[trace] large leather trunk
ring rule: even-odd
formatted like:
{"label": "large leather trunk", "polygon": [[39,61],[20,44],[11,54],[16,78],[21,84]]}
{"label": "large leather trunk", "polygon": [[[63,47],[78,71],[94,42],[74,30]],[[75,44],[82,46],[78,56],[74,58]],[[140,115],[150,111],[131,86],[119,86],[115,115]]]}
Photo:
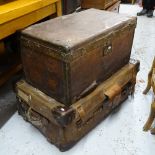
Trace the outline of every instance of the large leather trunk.
{"label": "large leather trunk", "polygon": [[22,30],[21,43],[21,54],[26,80],[28,83],[44,92],[58,101],[68,106],[74,103],[89,92],[91,91],[103,81],[108,78],[123,66],[129,62],[136,23],[136,17],[131,17],[126,15],[122,15],[110,12],[93,9],[88,9],[88,10],[73,14],[56,18],[43,23],[32,26],[23,31]]}
{"label": "large leather trunk", "polygon": [[132,60],[132,63],[129,63],[107,80],[98,86],[93,92],[86,96],[81,99],[69,107],[62,104],[53,99],[37,89],[31,86],[24,81],[20,81],[17,85],[16,89],[17,93],[18,105],[18,110],[19,114],[23,116],[24,119],[30,122],[35,126],[46,136],[49,141],[58,147],[61,151],[65,151],[71,147],[81,138],[92,129],[120,104],[128,98],[128,95],[133,95],[134,91],[134,87],[136,82],[136,75],[139,69],[139,62]]}
{"label": "large leather trunk", "polygon": [[88,9],[89,8],[103,9],[104,10],[111,6],[119,0],[82,0],[81,3],[81,7],[84,8]]}

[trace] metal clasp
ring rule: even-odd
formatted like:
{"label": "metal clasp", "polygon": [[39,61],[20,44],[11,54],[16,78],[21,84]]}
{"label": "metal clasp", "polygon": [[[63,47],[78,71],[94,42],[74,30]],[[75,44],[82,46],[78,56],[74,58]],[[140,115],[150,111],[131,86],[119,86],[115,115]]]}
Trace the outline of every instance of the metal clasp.
{"label": "metal clasp", "polygon": [[104,47],[103,52],[103,56],[109,55],[112,51],[112,44],[108,44],[108,45]]}

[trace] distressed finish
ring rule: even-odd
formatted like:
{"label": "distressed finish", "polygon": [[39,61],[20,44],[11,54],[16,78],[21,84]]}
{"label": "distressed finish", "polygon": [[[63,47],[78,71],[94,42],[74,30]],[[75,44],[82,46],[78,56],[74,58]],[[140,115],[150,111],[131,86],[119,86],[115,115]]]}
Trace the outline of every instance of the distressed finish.
{"label": "distressed finish", "polygon": [[103,10],[106,9],[111,6],[119,0],[82,0],[81,5],[82,8],[90,8],[103,9]]}
{"label": "distressed finish", "polygon": [[81,138],[92,129],[101,121],[115,108],[128,98],[128,95],[132,95],[134,92],[134,88],[136,81],[136,76],[139,69],[139,62],[133,60],[132,63],[128,64],[99,86],[91,93],[69,107],[67,107],[53,99],[37,89],[31,86],[24,81],[21,81],[17,84],[16,91],[18,102],[18,108],[19,114],[23,116],[24,119],[30,122],[35,126],[47,137],[50,142],[59,147],[62,152],[68,149],[72,146]]}
{"label": "distressed finish", "polygon": [[131,17],[114,13],[94,9],[90,9],[82,12],[60,17],[28,28],[22,32],[21,41],[21,52],[26,81],[32,85],[58,101],[68,106],[74,103],[84,95],[91,91],[103,81],[105,80],[122,67],[129,62],[129,61],[136,23],[136,17]]}

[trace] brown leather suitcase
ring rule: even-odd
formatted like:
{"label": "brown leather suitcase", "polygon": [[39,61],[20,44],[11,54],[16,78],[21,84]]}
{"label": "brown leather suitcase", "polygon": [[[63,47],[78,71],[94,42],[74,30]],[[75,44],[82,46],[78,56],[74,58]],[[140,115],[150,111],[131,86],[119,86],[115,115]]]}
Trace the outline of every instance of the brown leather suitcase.
{"label": "brown leather suitcase", "polygon": [[24,119],[30,122],[35,126],[46,136],[49,141],[58,147],[62,152],[70,148],[81,138],[92,129],[120,104],[128,98],[128,95],[132,95],[134,92],[134,88],[136,81],[136,75],[139,69],[139,62],[132,60],[133,61],[122,68],[122,69],[117,72],[111,77],[107,80],[101,84],[91,93],[70,106],[70,107],[66,106],[58,102],[37,89],[31,86],[24,81],[20,81],[17,85],[16,90],[18,102],[18,111],[20,115],[22,115]]}
{"label": "brown leather suitcase", "polygon": [[110,12],[93,9],[88,9],[88,10],[53,19],[43,23],[31,26],[22,32],[21,41],[21,54],[26,80],[28,83],[44,92],[58,101],[68,106],[74,103],[89,92],[93,90],[98,85],[109,77],[123,66],[129,62],[136,23],[136,17],[131,17],[126,15],[122,15]]}
{"label": "brown leather suitcase", "polygon": [[118,1],[119,0],[82,0],[81,3],[81,7],[86,9],[90,8],[103,9],[104,10]]}

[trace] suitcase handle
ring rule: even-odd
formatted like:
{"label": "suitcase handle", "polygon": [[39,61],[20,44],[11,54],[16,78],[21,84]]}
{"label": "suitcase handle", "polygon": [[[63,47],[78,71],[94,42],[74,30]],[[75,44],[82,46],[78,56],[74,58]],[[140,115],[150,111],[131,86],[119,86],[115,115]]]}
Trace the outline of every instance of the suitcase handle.
{"label": "suitcase handle", "polygon": [[[126,88],[124,89],[118,84],[116,84],[112,86],[111,85],[110,89],[109,89],[105,92],[104,93],[104,98],[101,104],[95,105],[94,104],[94,108],[91,108],[87,109],[87,112],[86,111],[86,108],[83,108],[82,106],[78,108],[79,119],[77,120],[76,124],[79,129],[82,125],[82,124],[89,123],[95,116],[96,114],[101,112],[106,108],[108,112],[111,109],[113,109],[113,102],[115,99],[115,103],[117,98],[118,102],[122,101],[120,96],[124,94],[121,93],[127,93],[126,89],[127,89],[131,88],[127,85],[128,86],[123,86]],[[86,113],[90,116],[86,117]],[[105,114],[106,116],[106,111]],[[117,104],[116,102],[115,104]]]}
{"label": "suitcase handle", "polygon": [[101,106],[100,104],[97,108],[96,107],[94,111],[90,112],[87,111],[87,114],[90,113],[89,117],[86,117],[86,113],[84,109],[81,107],[82,108],[78,108],[79,119],[76,121],[76,124],[77,128],[81,128],[83,124],[89,124],[93,118],[94,118],[96,114],[102,111],[103,111],[104,107],[108,108],[106,109],[112,108],[112,105],[110,103],[109,97],[105,95],[105,97],[102,103],[101,102]]}
{"label": "suitcase handle", "polygon": [[114,85],[104,93],[107,97],[108,96],[109,99],[112,100],[116,97],[114,96],[116,96],[120,93],[122,88],[121,87],[120,85],[116,84]]}

